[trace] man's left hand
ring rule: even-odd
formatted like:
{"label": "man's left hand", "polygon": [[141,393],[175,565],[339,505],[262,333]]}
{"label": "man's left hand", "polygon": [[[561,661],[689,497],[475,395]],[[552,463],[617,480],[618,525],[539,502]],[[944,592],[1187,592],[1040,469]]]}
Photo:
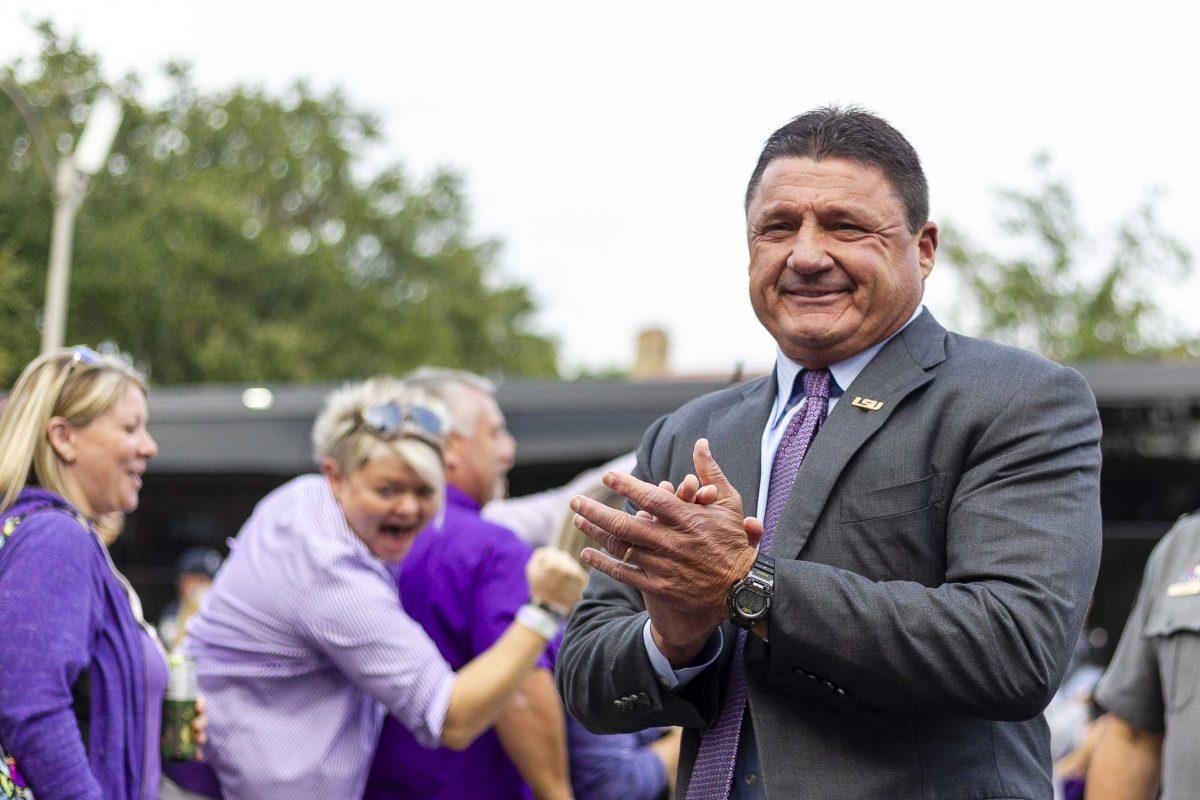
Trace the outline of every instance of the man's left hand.
{"label": "man's left hand", "polygon": [[741,498],[713,458],[706,439],[697,440],[694,450],[696,473],[704,484],[699,492],[716,493],[712,502],[686,502],[671,492],[622,473],[609,473],[604,476],[605,484],[653,516],[653,520],[617,511],[580,495],[570,501],[578,528],[613,554],[623,556],[631,545],[635,548],[626,563],[589,547],[580,556],[588,565],[644,593],[660,597],[674,608],[695,612],[717,621],[728,618],[727,596],[733,584],[747,575],[756,557],[756,549],[747,536],[747,521],[743,516]]}

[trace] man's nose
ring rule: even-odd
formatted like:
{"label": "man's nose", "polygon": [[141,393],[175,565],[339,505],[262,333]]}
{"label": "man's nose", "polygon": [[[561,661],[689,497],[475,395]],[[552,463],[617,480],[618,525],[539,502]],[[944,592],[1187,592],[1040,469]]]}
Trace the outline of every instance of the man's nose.
{"label": "man's nose", "polygon": [[812,225],[804,225],[795,235],[791,252],[788,257],[787,266],[792,269],[802,273],[812,273],[827,270],[833,268],[833,261],[826,250],[824,236]]}
{"label": "man's nose", "polygon": [[515,462],[516,440],[506,429],[502,434],[500,446],[500,460],[506,472],[512,468]]}

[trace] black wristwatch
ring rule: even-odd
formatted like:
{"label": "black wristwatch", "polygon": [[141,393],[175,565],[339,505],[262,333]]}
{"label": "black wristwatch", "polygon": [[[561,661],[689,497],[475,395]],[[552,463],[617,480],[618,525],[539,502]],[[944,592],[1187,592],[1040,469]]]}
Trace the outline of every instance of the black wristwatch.
{"label": "black wristwatch", "polygon": [[771,556],[760,553],[746,577],[738,581],[732,586],[728,598],[730,621],[738,627],[748,630],[767,617],[772,604],[775,568],[774,560]]}

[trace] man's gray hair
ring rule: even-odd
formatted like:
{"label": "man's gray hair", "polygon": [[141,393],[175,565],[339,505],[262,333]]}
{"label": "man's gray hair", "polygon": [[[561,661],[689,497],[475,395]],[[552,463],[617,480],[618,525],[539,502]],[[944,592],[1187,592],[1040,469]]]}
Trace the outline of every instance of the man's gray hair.
{"label": "man's gray hair", "polygon": [[452,432],[464,436],[472,436],[479,418],[474,405],[470,406],[463,402],[463,389],[472,389],[494,398],[496,391],[496,384],[489,379],[469,371],[442,367],[420,367],[402,378],[405,384],[425,391],[442,401],[450,410],[450,427]]}

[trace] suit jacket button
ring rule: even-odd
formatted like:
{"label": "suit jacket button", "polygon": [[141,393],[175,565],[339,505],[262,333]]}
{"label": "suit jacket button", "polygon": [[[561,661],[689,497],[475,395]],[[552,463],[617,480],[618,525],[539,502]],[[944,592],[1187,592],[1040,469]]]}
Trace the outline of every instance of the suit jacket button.
{"label": "suit jacket button", "polygon": [[821,683],[824,687],[831,691],[832,691],[836,688],[833,683],[827,680],[822,680]]}
{"label": "suit jacket button", "polygon": [[844,696],[846,695],[846,691],[842,688],[841,687],[837,687],[835,691],[840,696]]}

